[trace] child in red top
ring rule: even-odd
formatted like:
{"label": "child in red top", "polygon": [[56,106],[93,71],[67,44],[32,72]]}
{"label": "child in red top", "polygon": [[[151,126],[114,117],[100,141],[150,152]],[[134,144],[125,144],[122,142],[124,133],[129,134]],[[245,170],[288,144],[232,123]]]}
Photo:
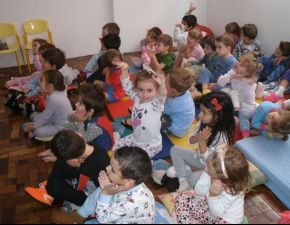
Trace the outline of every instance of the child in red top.
{"label": "child in red top", "polygon": [[102,63],[105,67],[104,71],[103,69],[103,73],[105,76],[105,82],[100,81],[96,80],[93,84],[101,85],[105,92],[104,93],[106,97],[109,102],[113,102],[120,101],[125,95],[125,93],[121,85],[121,81],[120,78],[122,71],[121,69],[117,69],[115,65],[112,64],[112,61],[117,62],[122,62],[123,60],[121,53],[117,50],[113,49],[109,49],[102,57]]}

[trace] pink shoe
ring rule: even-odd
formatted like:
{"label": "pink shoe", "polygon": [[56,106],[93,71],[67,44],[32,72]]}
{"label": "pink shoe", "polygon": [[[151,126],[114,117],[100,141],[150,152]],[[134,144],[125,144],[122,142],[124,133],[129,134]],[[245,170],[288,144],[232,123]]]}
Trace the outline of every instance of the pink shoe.
{"label": "pink shoe", "polygon": [[285,109],[284,110],[287,108],[284,104],[284,101],[279,101],[275,103],[277,105],[281,107],[281,109]]}
{"label": "pink shoe", "polygon": [[264,96],[263,100],[265,101],[269,101],[274,103],[283,100],[279,98],[275,92],[272,92],[270,95],[266,96]]}

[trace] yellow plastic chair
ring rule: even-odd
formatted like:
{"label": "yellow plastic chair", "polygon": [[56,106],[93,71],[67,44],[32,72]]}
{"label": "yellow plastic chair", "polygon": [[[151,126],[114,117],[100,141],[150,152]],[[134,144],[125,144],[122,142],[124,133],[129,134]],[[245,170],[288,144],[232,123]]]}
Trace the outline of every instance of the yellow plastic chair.
{"label": "yellow plastic chair", "polygon": [[8,49],[4,50],[0,50],[0,54],[4,54],[13,53],[14,51],[16,58],[17,62],[20,75],[22,72],[20,65],[18,54],[18,49],[20,49],[22,57],[23,63],[25,64],[23,52],[21,46],[20,40],[18,35],[14,24],[10,23],[0,23],[0,36],[1,38],[5,38],[15,36],[16,42],[14,43],[8,44]]}
{"label": "yellow plastic chair", "polygon": [[48,23],[46,20],[40,19],[34,19],[36,20],[31,20],[24,22],[24,32],[25,50],[28,68],[29,72],[31,72],[30,63],[29,53],[28,51],[33,49],[32,46],[32,40],[28,40],[28,34],[38,34],[42,33],[47,32],[47,40],[48,42],[53,44],[53,41],[51,33],[49,29]]}

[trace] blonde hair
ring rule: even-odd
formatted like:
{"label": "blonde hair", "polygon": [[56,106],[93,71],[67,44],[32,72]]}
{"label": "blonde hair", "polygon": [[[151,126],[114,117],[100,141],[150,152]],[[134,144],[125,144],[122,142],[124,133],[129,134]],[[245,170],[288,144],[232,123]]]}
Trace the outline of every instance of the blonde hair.
{"label": "blonde hair", "polygon": [[134,78],[133,84],[134,88],[137,88],[139,80],[141,82],[145,81],[146,82],[152,82],[156,88],[156,90],[159,86],[157,82],[152,78],[152,74],[151,74],[145,70],[143,70],[139,71],[136,75],[135,80]]}
{"label": "blonde hair", "polygon": [[280,109],[282,110],[278,110],[278,112],[281,117],[282,118],[276,121],[273,121],[271,125],[272,130],[274,133],[278,133],[284,135],[284,139],[288,140],[287,139],[289,138],[287,138],[290,133],[290,112],[288,108],[288,110],[284,110]]}
{"label": "blonde hair", "polygon": [[228,178],[226,179],[223,174],[220,157],[216,152],[212,153],[211,157],[213,166],[218,177],[220,178],[221,182],[225,184],[228,188],[231,195],[236,195],[242,192],[247,193],[251,191],[252,184],[252,180],[249,171],[249,165],[247,160],[245,156],[238,148],[231,146],[226,146],[224,149],[224,162],[225,168]]}
{"label": "blonde hair", "polygon": [[200,29],[195,29],[197,28],[193,29],[189,31],[188,32],[188,36],[197,40],[201,40],[202,38],[202,33]]}
{"label": "blonde hair", "polygon": [[249,75],[245,77],[254,77],[257,72],[258,71],[263,70],[263,65],[260,63],[258,63],[258,60],[254,57],[252,53],[246,53],[239,57],[239,61],[240,61],[243,67],[245,67],[247,72],[249,72]]}

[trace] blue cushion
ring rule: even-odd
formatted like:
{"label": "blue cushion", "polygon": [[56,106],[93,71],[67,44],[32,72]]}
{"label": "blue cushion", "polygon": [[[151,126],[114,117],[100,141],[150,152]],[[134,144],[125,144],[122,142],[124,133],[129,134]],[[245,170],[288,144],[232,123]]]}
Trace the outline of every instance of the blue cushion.
{"label": "blue cushion", "polygon": [[170,149],[174,146],[170,139],[169,138],[165,133],[161,132],[162,138],[162,151],[157,154],[157,155],[152,158],[152,160],[162,159],[169,158],[170,156]]}
{"label": "blue cushion", "polygon": [[171,216],[168,212],[165,206],[159,203],[160,202],[155,202],[156,214],[156,215],[155,219],[154,224],[172,224],[173,220],[172,222],[172,218]]}
{"label": "blue cushion", "polygon": [[135,66],[130,66],[129,69],[129,74],[135,74],[141,70],[141,68],[137,67],[134,65]]}
{"label": "blue cushion", "polygon": [[255,137],[249,138],[236,142],[235,146],[241,150],[245,155],[249,161],[250,161],[259,169],[269,177],[270,181],[266,183],[266,186],[273,191],[273,193],[290,209],[290,169],[289,170],[290,162],[290,140],[285,142],[281,140],[271,140],[263,136],[259,136]]}

